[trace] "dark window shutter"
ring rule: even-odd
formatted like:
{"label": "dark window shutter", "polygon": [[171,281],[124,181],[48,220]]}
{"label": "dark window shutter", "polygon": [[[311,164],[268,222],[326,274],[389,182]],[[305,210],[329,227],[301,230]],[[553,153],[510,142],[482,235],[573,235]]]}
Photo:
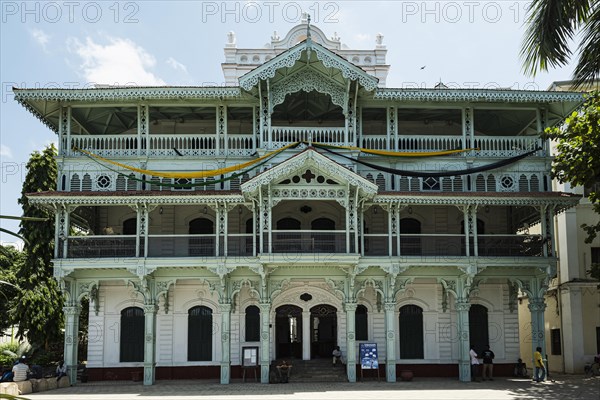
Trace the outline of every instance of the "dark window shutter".
{"label": "dark window shutter", "polygon": [[131,307],[124,309],[121,313],[120,349],[120,362],[144,362],[144,341],[145,319],[143,310],[138,307]]}
{"label": "dark window shutter", "polygon": [[190,309],[188,316],[188,361],[212,361],[212,311],[210,308],[203,306],[198,306]]}
{"label": "dark window shutter", "polygon": [[423,311],[421,307],[414,305],[406,305],[400,308],[399,323],[400,345],[400,359],[424,359],[423,317]]}

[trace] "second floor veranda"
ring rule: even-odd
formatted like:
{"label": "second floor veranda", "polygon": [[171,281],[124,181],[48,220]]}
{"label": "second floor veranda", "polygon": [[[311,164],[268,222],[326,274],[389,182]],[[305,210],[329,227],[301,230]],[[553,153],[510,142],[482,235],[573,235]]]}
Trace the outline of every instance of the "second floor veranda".
{"label": "second floor veranda", "polygon": [[451,206],[400,205],[391,207],[374,204],[360,212],[356,217],[348,215],[347,210],[334,202],[288,201],[269,210],[271,224],[255,223],[255,214],[245,203],[223,209],[209,204],[190,206],[157,205],[149,208],[148,214],[132,212],[130,208],[121,206],[80,207],[67,216],[63,213],[56,218],[70,220],[68,232],[65,225],[57,227],[55,258],[60,259],[180,258],[203,260],[222,258],[249,259],[269,255],[281,257],[291,263],[301,255],[316,254],[335,262],[336,255],[353,255],[361,257],[387,257],[409,259],[432,259],[480,257],[505,259],[527,257],[553,257],[553,231],[543,223],[536,229],[528,224],[548,218],[549,209],[545,207],[493,206],[470,207],[461,205]]}

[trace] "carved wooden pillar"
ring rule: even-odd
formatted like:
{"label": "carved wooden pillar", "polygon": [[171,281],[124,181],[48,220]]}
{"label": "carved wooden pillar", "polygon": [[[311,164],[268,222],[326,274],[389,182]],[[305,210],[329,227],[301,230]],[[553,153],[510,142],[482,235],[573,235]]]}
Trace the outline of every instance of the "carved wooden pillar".
{"label": "carved wooden pillar", "polygon": [[260,353],[261,379],[261,383],[269,383],[270,365],[271,358],[270,357],[270,338],[271,334],[270,321],[271,303],[267,302],[262,302],[259,304],[260,310],[261,332],[261,348]]}
{"label": "carved wooden pillar", "polygon": [[74,302],[70,302],[70,305],[63,308],[65,319],[64,355],[64,360],[67,367],[67,374],[72,384],[77,382],[78,350],[79,337],[78,339],[79,326],[80,306],[75,304]]}
{"label": "carved wooden pillar", "polygon": [[230,379],[231,335],[230,327],[231,317],[231,310],[232,308],[231,303],[220,303],[219,305],[221,313],[221,364],[220,384],[226,384],[230,383]]}
{"label": "carved wooden pillar", "polygon": [[[153,385],[155,381],[156,351],[156,315],[159,307],[155,304],[145,304],[144,307],[145,327],[144,355],[144,376],[143,385]],[[154,285],[153,279],[149,284]],[[154,303],[153,298],[149,303]]]}
{"label": "carved wooden pillar", "polygon": [[344,302],[344,309],[346,313],[346,329],[347,333],[346,340],[346,344],[347,362],[346,360],[347,377],[349,382],[356,382],[356,343],[355,320],[355,314],[357,307],[357,303],[354,301]]}

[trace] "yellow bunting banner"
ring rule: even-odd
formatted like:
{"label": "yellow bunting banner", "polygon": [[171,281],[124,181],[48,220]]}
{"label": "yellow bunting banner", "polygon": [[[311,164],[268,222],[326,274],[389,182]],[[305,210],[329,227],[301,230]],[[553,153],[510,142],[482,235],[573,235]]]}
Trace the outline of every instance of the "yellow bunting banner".
{"label": "yellow bunting banner", "polygon": [[314,142],[313,144],[317,147],[325,147],[335,149],[341,149],[359,151],[364,153],[382,156],[399,157],[423,157],[440,156],[453,154],[470,151],[474,150],[478,152],[479,148],[475,148],[461,149],[440,151],[420,152],[401,152],[382,150],[378,150],[362,148],[358,147],[346,146],[340,146],[330,145],[322,143]]}
{"label": "yellow bunting banner", "polygon": [[224,168],[212,170],[188,172],[179,172],[159,171],[147,170],[134,167],[114,161],[105,158],[82,149],[74,148],[74,150],[79,151],[89,156],[99,160],[131,171],[153,176],[167,178],[178,178],[187,179],[213,177],[225,174],[243,169],[264,160],[290,148],[297,146],[300,142],[295,142],[257,158],[248,162]]}

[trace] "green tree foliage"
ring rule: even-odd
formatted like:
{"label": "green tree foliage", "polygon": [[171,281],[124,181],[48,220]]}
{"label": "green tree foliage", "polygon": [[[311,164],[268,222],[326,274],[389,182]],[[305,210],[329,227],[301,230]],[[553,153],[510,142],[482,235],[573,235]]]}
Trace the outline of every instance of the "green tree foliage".
{"label": "green tree foliage", "polygon": [[[24,253],[11,246],[0,246],[1,250],[0,253],[0,315],[7,316],[9,312],[12,302],[19,297],[19,289],[17,284],[16,273],[17,269],[23,264],[24,258]],[[3,331],[11,326],[9,318],[0,318],[0,331]]]}
{"label": "green tree foliage", "polygon": [[573,53],[570,47],[572,41],[577,34],[581,39],[578,49],[578,63],[572,76],[577,87],[600,76],[600,3],[596,0],[533,0],[529,8],[528,21],[528,27],[522,44],[521,53],[524,69],[527,73],[535,76],[537,71],[546,71],[550,68],[566,65]]}
{"label": "green tree foliage", "polygon": [[[600,182],[600,93],[589,93],[587,100],[580,109],[572,113],[565,121],[565,125],[561,127],[546,128],[545,137],[557,141],[557,154],[553,162],[553,176],[563,183],[567,182],[574,186],[583,186],[589,189],[589,199],[595,212],[600,215],[600,193],[597,189],[596,183]],[[581,225],[587,234],[586,243],[591,243],[600,231],[600,222],[592,225],[585,224]]]}
{"label": "green tree foliage", "polygon": [[42,191],[55,190],[57,178],[57,165],[55,159],[57,152],[54,145],[50,145],[41,152],[33,152],[27,164],[27,173],[22,189],[22,195],[18,202],[22,205],[24,217],[46,218],[47,222],[39,222],[27,220],[21,221],[19,234],[26,239],[24,250],[26,257],[22,267],[17,272],[17,280],[21,289],[21,295],[11,311],[13,322],[19,325],[17,335],[21,338],[25,336],[33,346],[46,346],[50,342],[59,338],[61,333],[63,298],[56,281],[53,277],[53,269],[51,263],[54,247],[54,217],[50,211],[31,205],[25,194]]}

